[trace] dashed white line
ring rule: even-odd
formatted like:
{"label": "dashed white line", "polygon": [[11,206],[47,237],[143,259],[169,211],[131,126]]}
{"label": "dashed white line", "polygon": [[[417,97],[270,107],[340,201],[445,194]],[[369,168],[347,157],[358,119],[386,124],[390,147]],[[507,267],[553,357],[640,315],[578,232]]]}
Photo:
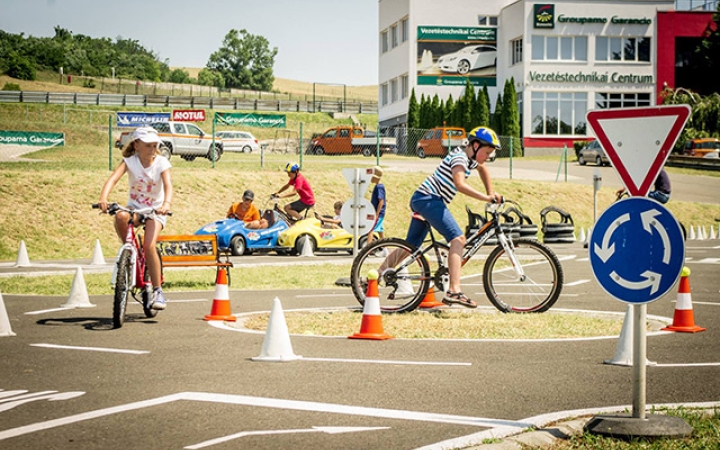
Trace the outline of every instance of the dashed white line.
{"label": "dashed white line", "polygon": [[151,351],[139,350],[118,349],[112,348],[84,347],[60,345],[43,343],[38,343],[36,344],[28,344],[31,346],[36,347],[58,349],[78,350],[83,351],[110,352],[111,353],[134,354],[138,355],[141,354],[147,354]]}

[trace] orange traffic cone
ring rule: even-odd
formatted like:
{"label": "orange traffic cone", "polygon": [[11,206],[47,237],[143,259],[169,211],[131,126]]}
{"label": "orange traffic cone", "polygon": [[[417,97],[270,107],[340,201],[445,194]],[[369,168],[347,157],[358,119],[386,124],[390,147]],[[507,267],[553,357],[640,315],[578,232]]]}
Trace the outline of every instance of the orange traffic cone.
{"label": "orange traffic cone", "polygon": [[213,303],[210,314],[205,316],[204,320],[213,320],[236,321],[236,317],[231,314],[228,286],[227,272],[227,268],[220,268],[217,276],[215,293]]}
{"label": "orange traffic cone", "polygon": [[379,273],[375,270],[370,270],[368,274],[368,286],[364,306],[360,332],[348,337],[352,339],[361,339],[380,340],[391,339],[394,337],[385,333],[382,326],[382,320],[379,302],[378,285],[378,281]]}
{"label": "orange traffic cone", "polygon": [[707,329],[695,325],[694,320],[694,315],[692,305],[689,280],[690,270],[688,267],[683,267],[680,280],[678,293],[674,315],[673,324],[662,329],[667,331],[686,332],[699,332]]}
{"label": "orange traffic cone", "polygon": [[428,290],[424,298],[418,307],[421,309],[428,309],[446,306],[443,302],[437,302],[435,293],[434,286],[431,285]]}

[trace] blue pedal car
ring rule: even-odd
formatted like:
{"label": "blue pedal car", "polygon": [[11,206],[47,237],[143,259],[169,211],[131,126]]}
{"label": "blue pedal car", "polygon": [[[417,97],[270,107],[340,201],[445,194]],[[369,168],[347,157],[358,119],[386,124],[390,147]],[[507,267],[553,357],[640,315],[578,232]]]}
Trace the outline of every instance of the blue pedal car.
{"label": "blue pedal car", "polygon": [[233,256],[239,256],[259,251],[275,251],[284,254],[288,251],[277,244],[279,234],[290,227],[278,211],[268,210],[262,215],[270,223],[267,229],[247,229],[242,220],[232,219],[224,219],[207,224],[195,232],[196,235],[216,234],[218,248],[230,248]]}

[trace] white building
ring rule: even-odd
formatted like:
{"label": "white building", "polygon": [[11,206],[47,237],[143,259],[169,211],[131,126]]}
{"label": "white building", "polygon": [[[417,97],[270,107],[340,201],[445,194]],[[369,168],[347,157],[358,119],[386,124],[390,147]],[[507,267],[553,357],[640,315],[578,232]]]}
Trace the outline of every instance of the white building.
{"label": "white building", "polygon": [[657,12],[674,9],[674,0],[559,0],[544,3],[525,0],[379,0],[380,55],[379,60],[379,120],[381,127],[405,126],[410,91],[414,88],[418,102],[422,94],[446,100],[451,94],[456,101],[462,94],[468,77],[477,89],[487,84],[492,106],[507,80],[513,78],[518,99],[525,150],[571,146],[573,141],[587,139],[589,131],[585,122],[586,111],[597,108],[656,105],[657,87]]}

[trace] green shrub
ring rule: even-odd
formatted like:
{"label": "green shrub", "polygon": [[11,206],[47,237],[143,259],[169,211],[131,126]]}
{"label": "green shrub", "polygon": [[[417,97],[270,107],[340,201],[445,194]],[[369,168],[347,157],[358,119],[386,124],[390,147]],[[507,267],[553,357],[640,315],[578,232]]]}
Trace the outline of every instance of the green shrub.
{"label": "green shrub", "polygon": [[8,83],[6,82],[2,89],[4,91],[21,91],[21,89],[19,85],[14,83]]}

